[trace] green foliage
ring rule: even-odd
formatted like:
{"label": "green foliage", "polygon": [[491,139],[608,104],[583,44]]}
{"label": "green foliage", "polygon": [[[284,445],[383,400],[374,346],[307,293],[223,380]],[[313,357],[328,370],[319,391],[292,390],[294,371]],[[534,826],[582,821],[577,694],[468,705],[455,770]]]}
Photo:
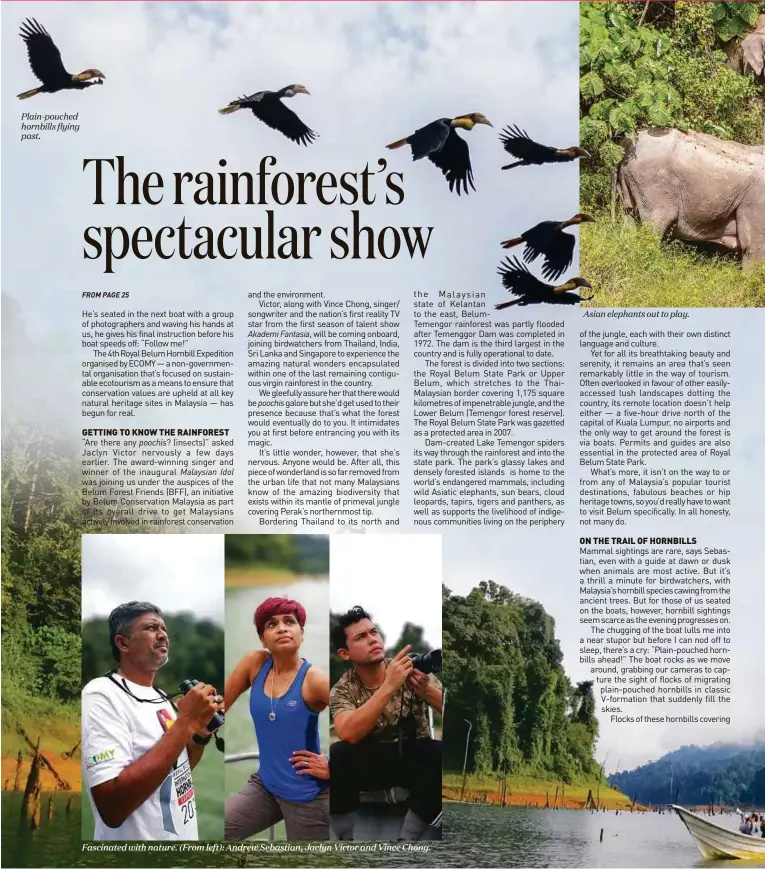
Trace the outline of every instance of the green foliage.
{"label": "green foliage", "polygon": [[79,694],[80,558],[79,468],[75,457],[66,451],[51,437],[35,428],[17,426],[6,431],[3,441],[2,477],[3,553],[2,558],[3,648],[4,656],[3,689],[15,706],[23,707],[26,693],[66,704]]}
{"label": "green foliage", "polygon": [[468,756],[468,769],[479,775],[491,775],[494,771],[523,772],[541,777],[550,776],[570,782],[598,773],[593,753],[598,730],[591,682],[572,687],[563,669],[561,649],[555,635],[554,621],[539,603],[515,595],[506,588],[490,581],[481,583],[464,598],[443,588],[444,679],[449,712],[444,733],[444,768],[461,770],[468,728],[463,719],[473,723]]}
{"label": "green foliage", "polygon": [[742,272],[736,260],[707,256],[698,250],[676,241],[663,244],[651,226],[632,226],[619,219],[612,221],[602,215],[598,222],[582,226],[581,270],[598,290],[588,306],[611,307],[765,307],[765,264],[760,264],[753,271]]}
{"label": "green foliage", "polygon": [[81,669],[80,665],[81,649],[81,636],[66,630],[60,626],[43,626],[36,633],[34,646],[39,664],[42,692],[45,696],[59,697],[66,701],[74,700],[79,697]]}
{"label": "green foliage", "polygon": [[737,37],[744,37],[756,23],[759,15],[765,11],[765,4],[761,3],[735,2],[712,2],[710,11],[715,30],[719,38],[726,42]]}
{"label": "green foliage", "polygon": [[225,544],[225,558],[227,566],[246,567],[265,567],[278,568],[311,575],[325,575],[329,573],[329,537],[319,535],[260,534],[226,535]]}
{"label": "green foliage", "polygon": [[[179,683],[186,679],[194,679],[211,684],[221,689],[224,683],[224,636],[222,627],[206,619],[198,619],[191,613],[164,613],[164,619],[170,640],[170,653],[168,663],[157,672],[156,684],[170,695],[177,693]],[[111,653],[107,621],[106,617],[91,619],[84,623],[82,630],[82,684],[115,668],[116,663]],[[78,666],[78,684],[80,675]]]}
{"label": "green foliage", "polygon": [[580,141],[593,157],[582,166],[582,202],[585,210],[601,210],[609,204],[611,171],[622,161],[624,140],[646,127],[674,127],[685,131],[690,129],[748,144],[760,144],[765,116],[761,87],[751,78],[730,69],[725,44],[751,30],[765,3],[742,3],[654,2],[647,9],[640,3],[589,2],[581,4],[580,51]]}
{"label": "green foliage", "polygon": [[[52,717],[63,719],[77,714],[81,666],[81,536],[84,532],[79,457],[73,447],[63,443],[40,426],[6,421],[2,443],[2,596],[3,704],[5,712],[24,722],[30,710],[39,710],[38,720],[47,720],[50,731]],[[99,531],[125,531],[118,525],[105,525]],[[14,329],[16,340],[23,338],[23,329],[17,323]]]}

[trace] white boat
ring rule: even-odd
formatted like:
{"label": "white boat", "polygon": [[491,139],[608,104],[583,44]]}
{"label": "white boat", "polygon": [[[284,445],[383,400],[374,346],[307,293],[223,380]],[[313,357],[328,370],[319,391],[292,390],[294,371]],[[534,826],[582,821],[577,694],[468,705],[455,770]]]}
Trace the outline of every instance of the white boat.
{"label": "white boat", "polygon": [[729,829],[706,819],[677,805],[672,806],[682,820],[700,850],[702,857],[706,859],[713,858],[729,859],[733,858],[748,859],[765,859],[765,839],[759,836],[747,835]]}

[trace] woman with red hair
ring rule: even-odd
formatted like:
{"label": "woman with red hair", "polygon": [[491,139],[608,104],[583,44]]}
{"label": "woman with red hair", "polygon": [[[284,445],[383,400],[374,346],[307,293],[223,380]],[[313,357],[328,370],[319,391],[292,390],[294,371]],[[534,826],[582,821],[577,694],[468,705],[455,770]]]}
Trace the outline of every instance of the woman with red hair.
{"label": "woman with red hair", "polygon": [[267,598],[255,611],[253,621],[264,649],[252,651],[239,661],[224,685],[225,708],[229,709],[242,693],[250,689],[250,708],[259,748],[260,760],[258,772],[252,775],[244,788],[225,802],[225,839],[244,840],[284,819],[288,841],[329,839],[329,766],[319,742],[318,715],[329,705],[329,678],[301,656],[300,652],[306,619],[305,609],[298,601],[281,598]]}

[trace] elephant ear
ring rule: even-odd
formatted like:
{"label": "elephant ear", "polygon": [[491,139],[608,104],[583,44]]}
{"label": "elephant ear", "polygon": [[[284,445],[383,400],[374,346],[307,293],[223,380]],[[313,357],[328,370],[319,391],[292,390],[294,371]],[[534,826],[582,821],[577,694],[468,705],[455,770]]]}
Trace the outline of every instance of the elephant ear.
{"label": "elephant ear", "polygon": [[750,71],[760,77],[765,76],[765,32],[761,32],[759,29],[745,38],[741,44],[741,52],[744,64],[745,71]]}

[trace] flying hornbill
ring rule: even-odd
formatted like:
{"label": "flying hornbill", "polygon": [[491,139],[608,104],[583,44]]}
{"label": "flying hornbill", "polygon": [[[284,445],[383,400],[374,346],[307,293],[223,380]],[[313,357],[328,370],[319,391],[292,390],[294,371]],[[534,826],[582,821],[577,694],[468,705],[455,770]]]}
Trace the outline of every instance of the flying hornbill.
{"label": "flying hornbill", "polygon": [[521,165],[541,165],[546,163],[569,162],[581,157],[591,157],[588,151],[576,146],[563,149],[558,149],[540,144],[531,140],[526,132],[522,130],[517,126],[505,128],[500,136],[504,149],[519,160],[515,162],[501,167],[503,169],[509,169]]}
{"label": "flying hornbill", "polygon": [[515,305],[523,306],[542,303],[574,305],[582,301],[589,301],[593,296],[586,297],[570,292],[580,287],[592,288],[590,283],[583,278],[577,277],[570,279],[560,286],[556,286],[544,283],[531,274],[527,268],[516,258],[511,259],[507,258],[498,269],[504,287],[519,298],[495,305],[496,310],[500,310]]}
{"label": "flying hornbill", "polygon": [[298,94],[311,94],[304,85],[291,84],[278,91],[261,91],[230,102],[225,108],[219,109],[219,113],[228,114],[243,109],[250,109],[256,117],[270,127],[278,131],[294,142],[303,145],[308,145],[318,137],[318,133],[312,130],[289,108],[282,103],[282,98],[290,98]]}
{"label": "flying hornbill", "polygon": [[523,258],[526,263],[533,263],[541,254],[545,261],[542,270],[543,276],[551,280],[559,278],[572,263],[575,244],[575,237],[563,231],[568,227],[586,222],[595,222],[593,217],[579,213],[570,219],[562,222],[552,221],[541,222],[518,237],[503,241],[500,245],[506,249],[525,243]]}
{"label": "flying hornbill", "polygon": [[460,196],[462,191],[469,193],[468,186],[475,190],[468,146],[467,142],[456,133],[457,129],[472,130],[478,123],[493,126],[482,113],[472,113],[452,118],[442,118],[418,129],[412,134],[386,146],[389,149],[397,149],[409,143],[415,161],[427,156],[430,161],[440,169],[448,182],[450,191],[455,190]]}
{"label": "flying hornbill", "polygon": [[72,89],[82,90],[96,84],[101,85],[105,76],[100,70],[91,68],[75,75],[70,74],[64,67],[59,50],[46,30],[34,19],[27,19],[21,24],[20,35],[26,44],[30,67],[35,76],[42,82],[42,86],[28,90],[18,95],[18,99],[27,99],[39,93],[53,93],[61,90]]}

